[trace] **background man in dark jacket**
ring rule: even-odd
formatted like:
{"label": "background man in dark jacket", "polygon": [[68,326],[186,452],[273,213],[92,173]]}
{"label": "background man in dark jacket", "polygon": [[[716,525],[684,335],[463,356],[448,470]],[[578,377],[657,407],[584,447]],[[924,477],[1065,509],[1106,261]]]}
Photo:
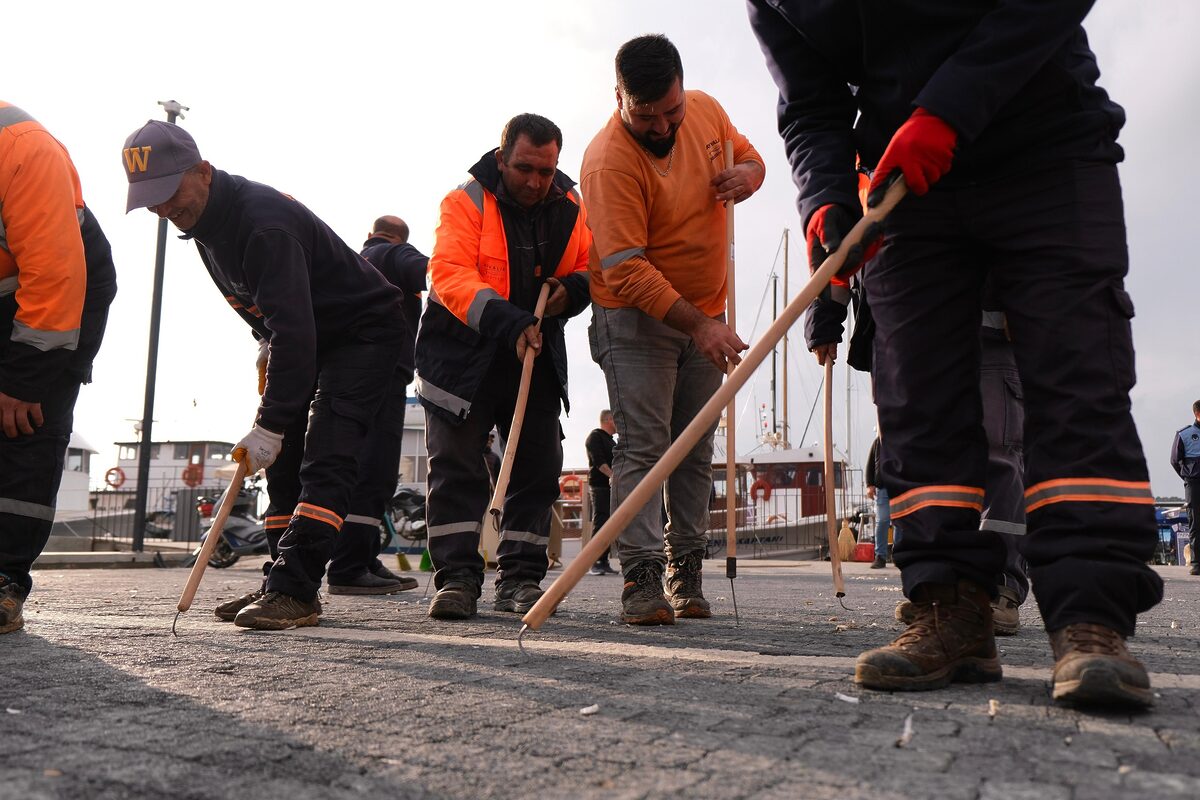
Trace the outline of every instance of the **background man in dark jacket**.
{"label": "background man in dark jacket", "polygon": [[1200,506],[1200,400],[1193,403],[1194,422],[1178,431],[1172,442],[1171,462],[1172,466],[1185,483],[1185,501],[1189,524],[1191,555],[1189,563],[1191,575],[1200,575],[1200,562],[1197,555],[1200,550],[1200,528],[1197,524]]}
{"label": "background man in dark jacket", "polygon": [[127,209],[146,207],[192,237],[209,273],[230,304],[268,346],[265,387],[253,429],[236,445],[232,455],[252,472],[266,468],[271,503],[264,521],[269,530],[282,530],[262,596],[240,610],[233,621],[244,628],[281,629],[316,624],[321,610],[317,592],[336,537],[346,518],[362,463],[370,461],[375,429],[386,429],[404,401],[404,385],[396,367],[406,330],[401,305],[402,293],[353,251],[304,205],[272,188],[215,169],[201,157],[192,137],[176,125],[152,120],[126,139],[125,164],[130,185]]}
{"label": "background man in dark jacket", "polygon": [[[444,620],[474,617],[483,579],[484,562],[478,551],[482,519],[488,503],[489,478],[481,452],[494,425],[507,440],[526,348],[537,351],[525,415],[500,522],[495,610],[525,613],[543,593],[539,585],[546,572],[551,507],[559,495],[558,481],[562,463],[560,402],[567,407],[567,364],[563,325],[588,305],[588,251],[591,241],[585,211],[570,179],[556,168],[563,138],[557,125],[543,117],[524,113],[507,122],[499,148],[487,151],[469,171],[471,178],[443,199],[430,271],[430,296],[418,332],[416,389],[427,411],[428,486],[427,531],[437,590],[428,615]],[[533,312],[543,283],[553,286],[539,336]]]}
{"label": "background man in dark jacket", "polygon": [[[609,519],[613,452],[615,444],[614,436],[616,429],[613,413],[608,408],[601,411],[599,420],[600,426],[592,431],[585,440],[585,448],[589,465],[588,486],[593,533],[599,530]],[[588,572],[593,575],[616,574],[609,563],[607,551],[596,562]]]}
{"label": "background man in dark jacket", "polygon": [[1081,25],[1092,0],[1038,3],[1027,0],[897,0],[893,2],[749,0],[751,22],[780,91],[779,126],[792,166],[814,269],[860,216],[855,155],[873,175],[867,202],[873,206],[901,173],[911,193],[886,220],[883,245],[864,278],[876,325],[874,378],[883,442],[882,481],[891,490],[891,515],[904,529],[893,555],[917,614],[907,631],[890,645],[860,655],[855,679],[871,689],[934,689],[955,681],[989,681],[1001,678],[989,601],[1004,559],[998,535],[979,529],[988,456],[979,396],[981,294],[989,275],[1006,318],[1025,391],[1026,505],[1029,532],[1020,542],[1056,657],[1054,698],[1103,705],[1149,705],[1153,698],[1145,668],[1125,649],[1139,613],[1161,600],[1162,580],[1145,564],[1156,544],[1153,498],[1128,399],[1134,379],[1130,300],[1123,288],[1127,259],[1116,137],[1125,114],[1096,83],[1098,68]]}

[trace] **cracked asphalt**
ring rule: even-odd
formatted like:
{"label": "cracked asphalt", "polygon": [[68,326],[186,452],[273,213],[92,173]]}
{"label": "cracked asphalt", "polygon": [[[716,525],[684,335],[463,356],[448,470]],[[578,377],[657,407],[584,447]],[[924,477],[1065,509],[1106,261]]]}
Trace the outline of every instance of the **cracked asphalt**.
{"label": "cracked asphalt", "polygon": [[1022,608],[1022,633],[999,641],[1007,676],[1002,683],[915,694],[868,693],[852,683],[852,661],[861,650],[887,643],[900,628],[890,614],[900,596],[898,572],[847,564],[847,611],[832,597],[827,563],[765,564],[742,559],[736,586],[742,624],[735,626],[722,565],[706,564],[707,593],[718,616],[641,630],[617,624],[619,577],[587,577],[541,631],[525,636],[527,656],[516,649],[517,617],[490,611],[490,586],[478,618],[462,624],[428,620],[420,589],[384,598],[326,597],[321,627],[278,633],[244,631],[210,616],[214,604],[257,585],[255,564],[208,571],[192,610],[180,618],[178,639],[170,631],[184,569],[36,571],[25,631],[0,637],[0,798],[515,798],[948,798],[983,799],[1200,798],[1200,721],[1194,701],[1200,682],[1200,582],[1178,567],[1162,568],[1167,599],[1142,619],[1132,647],[1152,673],[1158,705],[1144,714],[1086,714],[1053,705],[1049,697],[1050,651],[1033,601]]}

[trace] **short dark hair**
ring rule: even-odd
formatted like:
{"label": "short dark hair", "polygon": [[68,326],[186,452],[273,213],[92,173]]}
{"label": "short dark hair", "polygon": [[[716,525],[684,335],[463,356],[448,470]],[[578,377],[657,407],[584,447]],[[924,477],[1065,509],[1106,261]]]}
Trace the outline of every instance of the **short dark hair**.
{"label": "short dark hair", "polygon": [[622,45],[615,58],[617,88],[636,103],[646,103],[659,100],[670,90],[676,79],[683,83],[683,68],[678,49],[662,34],[651,34],[635,38]]}
{"label": "short dark hair", "polygon": [[502,158],[506,164],[516,142],[521,135],[527,136],[533,145],[539,147],[546,145],[552,142],[556,144],[560,152],[562,147],[562,133],[558,126],[550,120],[537,114],[523,113],[514,117],[507,122],[502,133],[500,150]]}
{"label": "short dark hair", "polygon": [[1194,402],[1192,407],[1195,414],[1200,414],[1200,400],[1196,400],[1198,401]]}

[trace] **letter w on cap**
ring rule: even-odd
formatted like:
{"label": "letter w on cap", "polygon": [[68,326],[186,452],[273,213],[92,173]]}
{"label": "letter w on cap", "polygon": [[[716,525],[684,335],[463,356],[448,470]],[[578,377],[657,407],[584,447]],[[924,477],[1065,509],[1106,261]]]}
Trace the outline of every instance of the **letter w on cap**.
{"label": "letter w on cap", "polygon": [[146,172],[148,165],[148,157],[153,147],[148,145],[139,147],[125,148],[123,153],[127,168],[130,173],[141,172]]}

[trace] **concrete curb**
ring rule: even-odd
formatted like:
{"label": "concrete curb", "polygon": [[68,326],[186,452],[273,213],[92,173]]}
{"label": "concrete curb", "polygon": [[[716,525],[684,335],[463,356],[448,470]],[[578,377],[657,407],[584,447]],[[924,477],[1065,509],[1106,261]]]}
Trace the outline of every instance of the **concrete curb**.
{"label": "concrete curb", "polygon": [[174,567],[183,566],[191,554],[187,552],[146,551],[142,552],[94,551],[96,552],[43,552],[33,565],[33,569],[96,568]]}

